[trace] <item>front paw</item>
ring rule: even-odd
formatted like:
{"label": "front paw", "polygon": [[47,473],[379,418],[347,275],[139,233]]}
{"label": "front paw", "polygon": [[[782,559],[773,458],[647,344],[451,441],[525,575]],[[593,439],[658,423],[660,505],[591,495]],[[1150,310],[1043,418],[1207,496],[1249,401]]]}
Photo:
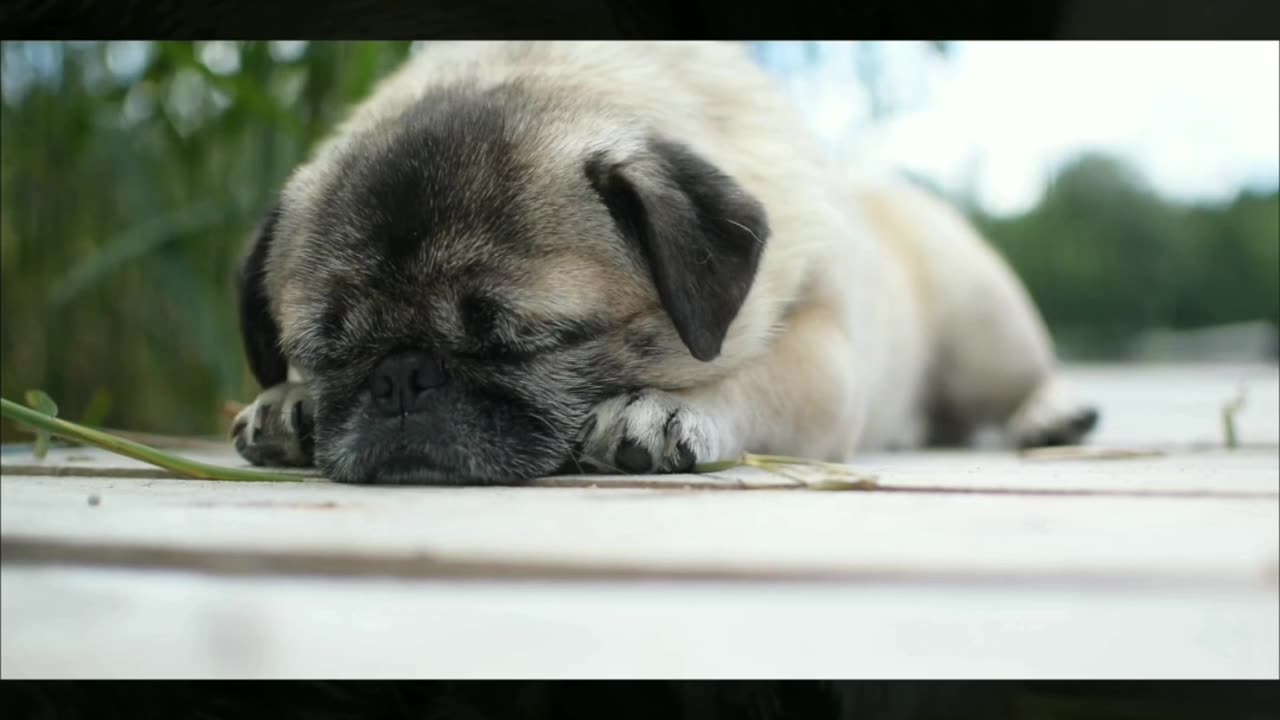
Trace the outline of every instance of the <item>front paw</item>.
{"label": "front paw", "polygon": [[591,469],[632,474],[661,473],[688,473],[699,463],[715,458],[713,423],[710,417],[679,397],[663,391],[648,389],[613,398],[596,407],[580,435],[580,465]]}
{"label": "front paw", "polygon": [[231,433],[235,448],[243,458],[257,466],[308,466],[312,464],[313,452],[314,408],[310,394],[302,384],[286,382],[272,387],[261,393],[255,401],[238,413],[233,423]]}

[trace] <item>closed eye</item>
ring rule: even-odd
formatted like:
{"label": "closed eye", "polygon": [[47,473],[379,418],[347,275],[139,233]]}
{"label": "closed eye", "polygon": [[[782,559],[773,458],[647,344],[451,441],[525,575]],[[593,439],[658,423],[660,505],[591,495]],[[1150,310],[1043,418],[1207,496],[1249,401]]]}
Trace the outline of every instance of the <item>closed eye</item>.
{"label": "closed eye", "polygon": [[604,323],[588,321],[563,321],[556,323],[547,323],[540,326],[527,326],[522,328],[515,339],[483,342],[457,350],[455,354],[464,358],[483,362],[506,363],[526,362],[541,355],[570,350],[603,337],[609,330]]}

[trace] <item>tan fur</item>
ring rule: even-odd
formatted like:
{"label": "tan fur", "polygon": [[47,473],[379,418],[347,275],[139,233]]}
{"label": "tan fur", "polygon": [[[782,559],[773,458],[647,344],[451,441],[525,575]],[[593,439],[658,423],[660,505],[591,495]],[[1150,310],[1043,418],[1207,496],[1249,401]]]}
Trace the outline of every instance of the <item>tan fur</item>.
{"label": "tan fur", "polygon": [[[640,436],[675,405],[687,409],[686,432],[697,441],[701,461],[723,460],[747,450],[848,461],[858,450],[917,447],[925,441],[932,409],[941,405],[971,424],[1004,424],[1024,435],[1058,422],[1076,408],[1053,380],[1054,358],[1050,338],[1026,291],[998,255],[945,203],[907,185],[870,186],[850,179],[847,169],[832,165],[771,82],[738,45],[727,43],[433,43],[385,80],[292,178],[283,193],[284,204],[306,209],[337,170],[331,159],[351,147],[354,138],[374,136],[431,87],[487,88],[517,80],[544,102],[517,152],[539,183],[581,172],[582,158],[595,151],[623,161],[641,148],[648,131],[679,140],[732,178],[765,206],[770,232],[754,283],[713,362],[700,362],[678,347],[644,269],[628,259],[621,248],[583,236],[582,197],[548,194],[545,208],[533,218],[547,258],[514,281],[527,294],[522,311],[555,317],[590,304],[609,304],[618,317],[630,318],[629,329],[662,327],[672,351],[639,372],[657,394],[640,402],[615,401],[600,415]],[[303,298],[293,298],[275,273],[269,291],[288,334]],[[306,211],[283,216],[279,233],[286,239],[317,231]],[[294,260],[287,240],[269,263],[282,269]]]}

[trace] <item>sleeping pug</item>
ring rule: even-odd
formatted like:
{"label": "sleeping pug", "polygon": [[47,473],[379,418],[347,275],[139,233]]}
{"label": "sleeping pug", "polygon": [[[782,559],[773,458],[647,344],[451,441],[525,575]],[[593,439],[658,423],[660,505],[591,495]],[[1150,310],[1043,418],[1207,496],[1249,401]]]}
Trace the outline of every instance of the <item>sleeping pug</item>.
{"label": "sleeping pug", "polygon": [[245,459],[263,465],[314,465],[334,480],[353,483],[510,484],[557,472],[680,473],[750,451],[846,462],[860,451],[967,442],[974,431],[991,425],[1020,447],[1078,442],[1098,420],[1096,411],[1072,399],[1056,377],[1052,342],[1026,291],[1000,257],[948,206],[912,186],[863,184],[831,164],[769,80],[738,45],[711,43],[467,43],[431,43],[382,83],[289,179],[250,243],[239,277],[240,317],[249,364],[265,391],[234,422],[234,444]]}

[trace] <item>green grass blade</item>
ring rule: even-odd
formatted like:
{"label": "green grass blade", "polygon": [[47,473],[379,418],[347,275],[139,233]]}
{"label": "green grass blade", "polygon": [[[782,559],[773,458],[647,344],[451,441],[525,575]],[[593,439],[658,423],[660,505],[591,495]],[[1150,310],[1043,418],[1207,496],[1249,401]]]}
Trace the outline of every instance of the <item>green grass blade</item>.
{"label": "green grass blade", "polygon": [[[50,417],[56,417],[58,413],[58,408],[55,402],[42,390],[34,389],[26,391],[25,396],[27,404],[38,412]],[[51,435],[47,430],[36,429],[35,436],[34,455],[39,459],[46,457],[50,445]]]}
{"label": "green grass blade", "polygon": [[[877,478],[872,475],[865,475],[849,467],[837,464],[785,456],[746,453],[737,459],[696,465],[693,471],[700,474],[717,472],[740,467],[752,467],[790,479],[810,489],[821,490],[874,490],[879,487]],[[788,468],[798,466],[820,470],[828,475],[812,480],[797,476],[787,471]]]}
{"label": "green grass blade", "polygon": [[253,469],[233,468],[205,464],[169,454],[148,446],[47,415],[0,397],[0,414],[15,422],[65,438],[104,449],[128,457],[195,479],[258,482],[298,482],[306,480],[304,476]]}

